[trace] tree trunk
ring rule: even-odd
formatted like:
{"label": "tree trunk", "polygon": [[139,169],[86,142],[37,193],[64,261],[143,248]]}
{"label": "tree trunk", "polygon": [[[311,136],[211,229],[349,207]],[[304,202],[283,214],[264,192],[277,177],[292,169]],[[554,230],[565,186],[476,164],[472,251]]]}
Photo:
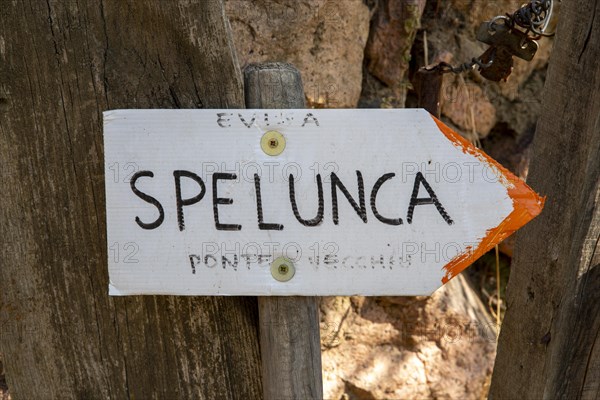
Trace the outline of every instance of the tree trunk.
{"label": "tree trunk", "polygon": [[547,197],[546,207],[540,216],[519,232],[507,294],[508,309],[502,328],[490,395],[492,399],[528,398],[533,399],[596,399],[600,397],[600,103],[600,0],[563,1],[556,42],[547,76],[542,113],[538,123],[528,183]]}
{"label": "tree trunk", "polygon": [[[122,108],[185,108],[244,107],[243,85],[220,0],[202,0],[82,2],[49,1],[3,1],[0,7],[0,173],[0,239],[0,342],[9,386],[14,399],[131,398],[254,399],[262,396],[256,298],[245,298],[146,296],[112,298],[107,295],[108,286],[102,127],[102,110]],[[121,180],[128,174],[127,166],[112,166]]]}

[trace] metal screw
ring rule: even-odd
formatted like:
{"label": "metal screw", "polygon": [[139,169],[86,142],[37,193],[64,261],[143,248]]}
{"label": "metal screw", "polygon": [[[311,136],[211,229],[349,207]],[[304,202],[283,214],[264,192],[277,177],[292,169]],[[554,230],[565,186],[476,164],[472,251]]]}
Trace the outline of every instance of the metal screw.
{"label": "metal screw", "polygon": [[270,156],[276,156],[280,154],[284,151],[286,144],[286,140],[284,136],[280,132],[274,131],[267,131],[261,138],[260,144],[262,149],[264,153]]}
{"label": "metal screw", "polygon": [[275,259],[271,265],[271,274],[274,279],[280,282],[286,282],[293,278],[295,274],[295,269],[292,261],[284,257],[279,257]]}

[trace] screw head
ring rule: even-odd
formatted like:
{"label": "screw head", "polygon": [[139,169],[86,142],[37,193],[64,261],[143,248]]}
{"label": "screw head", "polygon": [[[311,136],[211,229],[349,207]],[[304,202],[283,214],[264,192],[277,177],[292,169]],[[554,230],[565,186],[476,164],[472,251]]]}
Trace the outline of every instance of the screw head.
{"label": "screw head", "polygon": [[281,282],[286,282],[290,280],[295,274],[295,269],[292,261],[284,257],[279,257],[273,261],[271,265],[271,274],[274,279]]}
{"label": "screw head", "polygon": [[276,156],[280,154],[284,151],[286,143],[285,138],[280,132],[274,131],[267,131],[262,137],[260,142],[262,150],[268,155],[272,156]]}

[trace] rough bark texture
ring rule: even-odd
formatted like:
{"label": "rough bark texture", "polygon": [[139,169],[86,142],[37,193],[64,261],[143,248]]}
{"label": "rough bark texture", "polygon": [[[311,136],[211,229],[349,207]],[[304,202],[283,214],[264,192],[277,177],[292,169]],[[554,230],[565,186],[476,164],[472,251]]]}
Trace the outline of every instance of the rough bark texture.
{"label": "rough bark texture", "polygon": [[[323,391],[320,342],[318,299],[314,297],[259,297],[260,338],[262,361],[264,396],[266,400],[323,399]],[[300,72],[290,64],[280,63],[266,63],[248,66],[244,71],[245,81],[246,104],[247,108],[305,108],[304,94]]]}
{"label": "rough bark texture", "polygon": [[598,89],[600,82],[600,0],[586,1],[563,2],[555,47],[548,72],[541,117],[538,124],[528,182],[548,199],[544,212],[518,234],[514,261],[507,292],[508,308],[502,328],[490,396],[494,399],[528,398],[533,399],[597,399],[600,395],[600,95]]}
{"label": "rough bark texture", "polygon": [[102,112],[107,109],[146,108],[244,107],[242,84],[221,2],[216,0],[150,2],[3,1],[0,10],[0,167],[0,239],[0,344],[11,394],[17,399],[151,398],[246,399],[261,398],[256,298],[108,297],[107,288]]}

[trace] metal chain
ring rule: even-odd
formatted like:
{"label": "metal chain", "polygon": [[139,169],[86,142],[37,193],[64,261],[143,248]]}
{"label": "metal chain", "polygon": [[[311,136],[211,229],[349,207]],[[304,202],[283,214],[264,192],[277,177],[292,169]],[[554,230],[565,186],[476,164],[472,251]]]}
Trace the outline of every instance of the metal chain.
{"label": "metal chain", "polygon": [[[498,21],[502,20],[512,29],[518,26],[526,30],[524,34],[532,40],[536,40],[544,36],[553,36],[554,32],[549,34],[545,33],[551,19],[553,12],[554,0],[530,0],[529,4],[525,4],[514,13],[494,17],[489,23],[490,30],[494,30],[494,26]],[[477,66],[481,70],[491,67],[494,61],[495,51],[489,62],[485,63],[479,57],[475,57],[470,61],[455,67],[445,62],[442,62],[426,70],[430,71],[438,70],[441,73],[451,73],[458,74],[472,70]]]}
{"label": "metal chain", "polygon": [[515,24],[523,28],[528,32],[532,32],[539,36],[551,36],[555,33],[547,34],[545,33],[553,13],[553,0],[531,0],[529,4],[526,4],[509,17],[513,25]]}
{"label": "metal chain", "polygon": [[471,70],[477,66],[481,69],[489,68],[493,63],[494,59],[494,53],[492,56],[489,62],[485,63],[481,61],[480,57],[475,57],[469,62],[464,63],[458,66],[459,67],[454,67],[450,64],[445,62],[441,62],[432,68],[428,71],[438,70],[442,73],[450,73],[459,74]]}

